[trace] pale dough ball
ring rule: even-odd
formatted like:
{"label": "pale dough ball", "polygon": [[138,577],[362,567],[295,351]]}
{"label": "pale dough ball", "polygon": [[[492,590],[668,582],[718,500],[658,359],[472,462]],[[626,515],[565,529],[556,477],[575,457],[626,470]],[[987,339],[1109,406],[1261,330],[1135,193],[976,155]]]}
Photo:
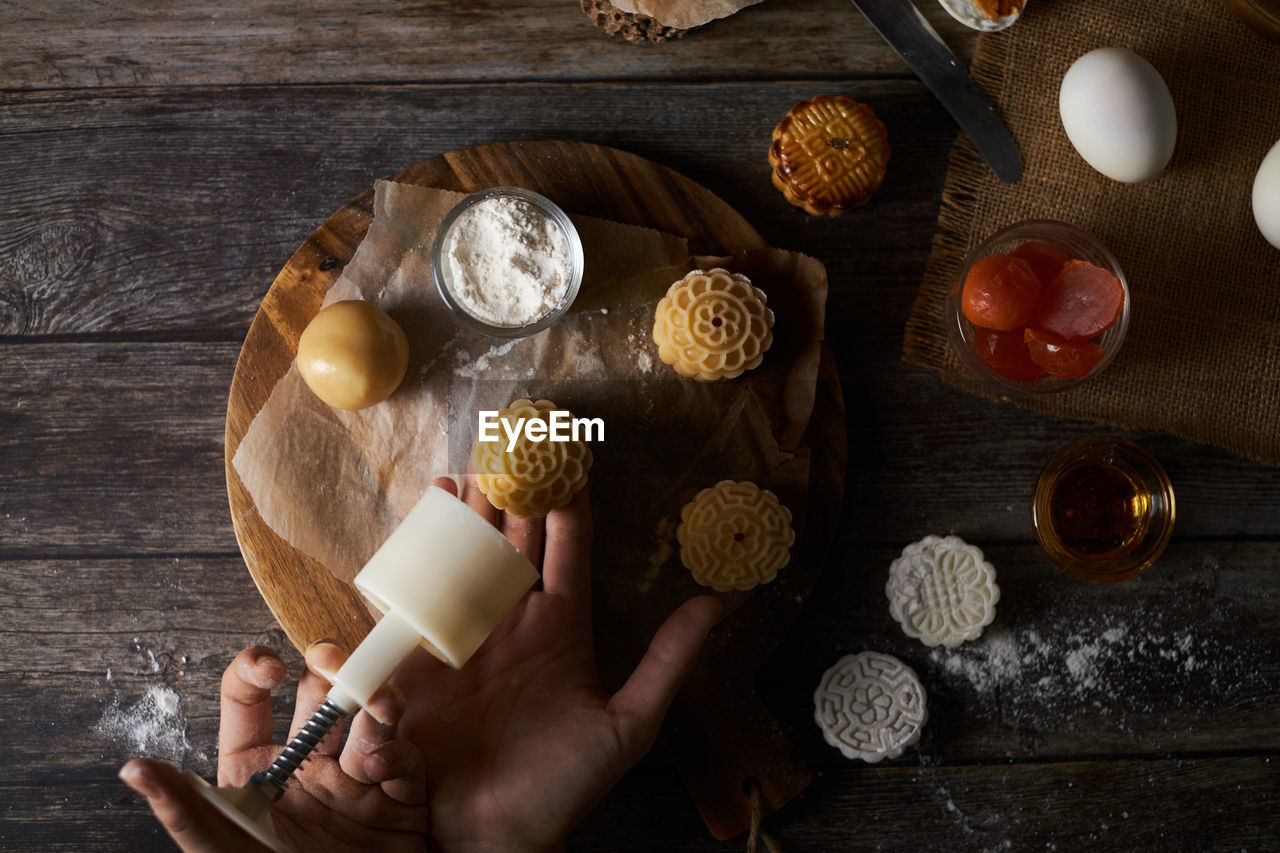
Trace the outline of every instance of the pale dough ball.
{"label": "pale dough ball", "polygon": [[306,327],[299,340],[297,359],[299,372],[310,389],[326,404],[343,410],[358,410],[382,402],[399,386],[407,369],[408,343],[406,335],[397,323],[373,303],[360,300],[349,300],[334,303],[321,310]]}

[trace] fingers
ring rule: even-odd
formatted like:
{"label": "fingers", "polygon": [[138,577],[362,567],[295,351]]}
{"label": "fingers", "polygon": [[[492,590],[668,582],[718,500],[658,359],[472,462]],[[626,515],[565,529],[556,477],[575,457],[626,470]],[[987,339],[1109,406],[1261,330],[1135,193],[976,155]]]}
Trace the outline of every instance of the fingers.
{"label": "fingers", "polygon": [[498,512],[479,488],[475,472],[469,472],[462,480],[460,498],[472,509],[492,525],[497,525]]}
{"label": "fingers", "polygon": [[430,485],[444,490],[456,497],[458,496],[458,485],[455,479],[450,476],[441,476],[433,479]]}
{"label": "fingers", "polygon": [[177,769],[167,764],[141,759],[134,759],[124,765],[118,776],[134,790],[145,798],[153,813],[180,848],[188,853],[214,853],[227,850],[258,851],[267,850],[219,813],[216,808],[197,793]]}
{"label": "fingers", "polygon": [[499,513],[479,488],[476,474],[471,470],[462,480],[461,495],[451,478],[436,478],[431,484],[448,490],[460,498],[484,519],[498,528],[536,568],[540,569],[542,561],[544,521],[540,518],[527,518]]}
{"label": "fingers", "polygon": [[[323,701],[331,685],[331,678],[341,667],[348,655],[343,647],[330,640],[316,640],[305,651],[306,670],[298,683],[294,713],[289,735],[296,733],[307,721]],[[340,750],[343,724],[340,720],[330,730],[314,751],[317,755],[336,756]]]}
{"label": "fingers", "polygon": [[[340,766],[346,774],[361,783],[379,785],[390,798],[403,804],[415,806],[426,804],[427,796],[424,759],[418,749],[408,741],[395,739],[396,726],[404,710],[404,696],[398,689],[388,685],[378,691],[365,711],[356,715],[340,758]],[[376,704],[384,721],[380,722],[369,712]]]}
{"label": "fingers", "polygon": [[663,717],[692,667],[708,633],[719,617],[722,609],[719,600],[712,596],[704,595],[688,600],[669,617],[655,634],[645,655],[624,685],[610,700],[610,710],[618,719],[623,743],[633,750],[633,758],[638,760],[652,745]]}
{"label": "fingers", "polygon": [[221,683],[219,744],[220,758],[229,758],[243,752],[272,744],[272,715],[270,698],[271,690],[283,682],[287,674],[283,661],[269,648],[256,646],[240,652],[224,672]]}
{"label": "fingers", "polygon": [[[542,518],[527,518],[499,513],[479,487],[477,476],[472,470],[463,478],[460,498],[472,509],[488,522],[497,527],[538,570],[541,566],[543,553],[543,539],[544,523]],[[438,484],[441,477],[432,483]]]}
{"label": "fingers", "polygon": [[545,551],[542,564],[543,588],[545,592],[586,603],[590,598],[590,558],[592,538],[592,523],[588,488],[582,488],[566,507],[553,511],[547,516],[545,526]]}
{"label": "fingers", "polygon": [[543,518],[525,518],[504,513],[501,520],[501,531],[522,554],[540,571],[543,561],[543,548],[545,523]]}
{"label": "fingers", "polygon": [[404,712],[404,695],[399,688],[389,684],[381,687],[371,698],[367,706],[352,719],[350,730],[340,756],[340,768],[350,776],[360,782],[368,784],[374,781],[366,771],[364,764],[365,759],[395,737],[396,727]]}
{"label": "fingers", "polygon": [[416,745],[406,740],[394,740],[385,744],[372,754],[364,768],[371,782],[380,783],[384,793],[392,799],[405,805],[420,806],[427,804],[428,796],[424,757]]}
{"label": "fingers", "polygon": [[392,799],[405,805],[418,806],[426,804],[427,796],[424,759],[417,748],[409,742],[395,739],[397,727],[405,711],[405,696],[399,688],[387,683],[377,690],[363,709],[353,718],[346,742],[339,757],[339,766],[349,777],[363,784],[380,785],[384,793]]}

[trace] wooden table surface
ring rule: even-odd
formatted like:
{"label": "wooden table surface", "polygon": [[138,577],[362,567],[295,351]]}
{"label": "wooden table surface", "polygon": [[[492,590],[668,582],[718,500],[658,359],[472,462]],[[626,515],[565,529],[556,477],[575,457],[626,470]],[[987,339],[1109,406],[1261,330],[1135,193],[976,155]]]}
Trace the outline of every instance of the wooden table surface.
{"label": "wooden table surface", "polygon": [[[1142,577],[1110,588],[1066,580],[1036,550],[1027,506],[1038,469],[1066,441],[1116,429],[1048,418],[967,395],[900,361],[902,331],[927,258],[955,127],[943,109],[844,0],[773,0],[666,45],[630,45],[596,30],[572,0],[283,4],[261,0],[175,4],[0,1],[0,538],[0,719],[7,742],[0,777],[0,850],[171,850],[146,808],[114,775],[127,757],[150,753],[213,776],[219,675],[238,649],[257,641],[281,647],[295,672],[299,662],[250,581],[232,534],[222,463],[227,393],[241,343],[265,290],[292,252],[323,219],[378,178],[447,150],[504,139],[567,138],[618,147],[671,167],[710,188],[744,214],[773,245],[820,257],[831,276],[826,335],[839,364],[849,415],[849,464],[842,530],[801,620],[759,677],[759,690],[818,776],[807,792],[765,823],[784,850],[1266,850],[1280,845],[1280,471],[1159,433],[1130,434],[1165,463],[1178,492],[1178,530],[1164,558]],[[812,218],[789,206],[770,185],[765,157],[771,127],[798,99],[840,91],[871,104],[889,128],[894,153],[886,181],[870,206],[844,218]],[[1004,590],[996,622],[980,642],[937,653],[904,636],[889,616],[882,589],[889,562],[905,544],[929,533],[957,533],[987,550]],[[822,742],[810,718],[816,677],[842,654],[871,648],[895,654],[917,670],[929,693],[930,720],[919,748],[879,767],[846,761]],[[570,839],[570,850],[721,850],[743,842],[713,842],[665,756],[656,751],[625,778]],[[975,37],[926,0],[924,12],[966,63]]]}

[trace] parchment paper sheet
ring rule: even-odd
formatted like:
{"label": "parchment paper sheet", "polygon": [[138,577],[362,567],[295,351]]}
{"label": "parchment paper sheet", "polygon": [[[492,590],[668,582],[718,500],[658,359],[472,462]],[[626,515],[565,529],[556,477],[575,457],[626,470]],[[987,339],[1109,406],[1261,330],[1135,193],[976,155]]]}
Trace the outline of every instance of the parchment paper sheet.
{"label": "parchment paper sheet", "polygon": [[686,29],[702,25],[714,20],[728,16],[748,6],[757,4],[763,0],[611,0],[612,5],[623,12],[646,15],[653,18],[665,26]]}
{"label": "parchment paper sheet", "polygon": [[[338,577],[349,582],[436,476],[465,473],[479,409],[498,409],[520,396],[547,397],[579,416],[604,419],[606,440],[592,444],[595,461],[590,480],[598,534],[595,570],[608,573],[607,583],[597,583],[597,607],[623,615],[638,612],[637,596],[650,599],[656,614],[700,590],[672,555],[674,517],[696,491],[723,478],[750,479],[775,490],[802,520],[809,458],[800,441],[812,413],[826,296],[825,269],[812,258],[776,250],[758,250],[726,258],[690,258],[685,239],[643,228],[574,215],[587,260],[582,290],[571,312],[555,326],[530,338],[503,341],[477,335],[463,328],[441,302],[431,281],[427,256],[434,231],[446,212],[464,196],[450,191],[381,181],[375,187],[374,219],[366,237],[324,302],[361,297],[377,303],[403,326],[412,345],[407,379],[388,401],[360,412],[334,410],[317,400],[291,366],[251,425],[232,462],[265,521],[292,546],[321,562]],[[775,341],[761,368],[735,381],[710,384],[683,379],[659,361],[651,336],[654,307],[670,285],[691,268],[719,264],[744,272],[767,293],[777,316]],[[641,633],[652,628],[645,620],[629,619]]]}

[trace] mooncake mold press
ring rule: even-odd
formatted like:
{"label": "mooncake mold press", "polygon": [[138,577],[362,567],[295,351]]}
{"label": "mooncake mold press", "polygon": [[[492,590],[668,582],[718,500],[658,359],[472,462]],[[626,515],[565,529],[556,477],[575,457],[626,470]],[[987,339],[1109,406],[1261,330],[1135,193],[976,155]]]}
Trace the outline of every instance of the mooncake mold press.
{"label": "mooncake mold press", "polygon": [[922,685],[913,670],[894,657],[878,652],[867,651],[843,657],[825,672],[814,695],[816,721],[828,743],[839,750],[845,757],[875,763],[887,758],[897,759],[907,747],[917,743],[927,718],[926,700]]}
{"label": "mooncake mold press", "polygon": [[789,550],[795,539],[791,513],[773,493],[750,482],[725,480],[699,492],[681,511],[681,520],[676,532],[681,561],[690,571],[695,581],[718,591],[747,590],[774,579],[780,569],[789,562]]}
{"label": "mooncake mold press", "polygon": [[656,308],[652,337],[659,348],[659,358],[684,376],[703,381],[731,379],[760,365],[773,340],[774,313],[766,306],[766,294],[743,275],[717,268],[706,271],[694,270],[671,286]]}
{"label": "mooncake mold press", "polygon": [[[521,429],[512,447],[508,449],[508,432],[499,424],[497,441],[476,441],[472,455],[472,464],[477,476],[478,487],[494,507],[516,516],[539,517],[569,503],[575,493],[586,484],[593,459],[589,446],[582,440],[554,441],[549,439],[531,440],[526,430]],[[521,399],[498,411],[498,420],[508,422],[513,433],[520,419],[536,419],[551,423],[550,413],[558,408],[550,401]]]}
{"label": "mooncake mold press", "polygon": [[951,648],[980,636],[984,627],[993,621],[1000,594],[994,567],[985,560],[981,550],[956,536],[941,537],[930,535],[905,547],[901,555],[891,563],[886,589],[891,615],[899,622],[906,635],[920,639],[925,645]]}

